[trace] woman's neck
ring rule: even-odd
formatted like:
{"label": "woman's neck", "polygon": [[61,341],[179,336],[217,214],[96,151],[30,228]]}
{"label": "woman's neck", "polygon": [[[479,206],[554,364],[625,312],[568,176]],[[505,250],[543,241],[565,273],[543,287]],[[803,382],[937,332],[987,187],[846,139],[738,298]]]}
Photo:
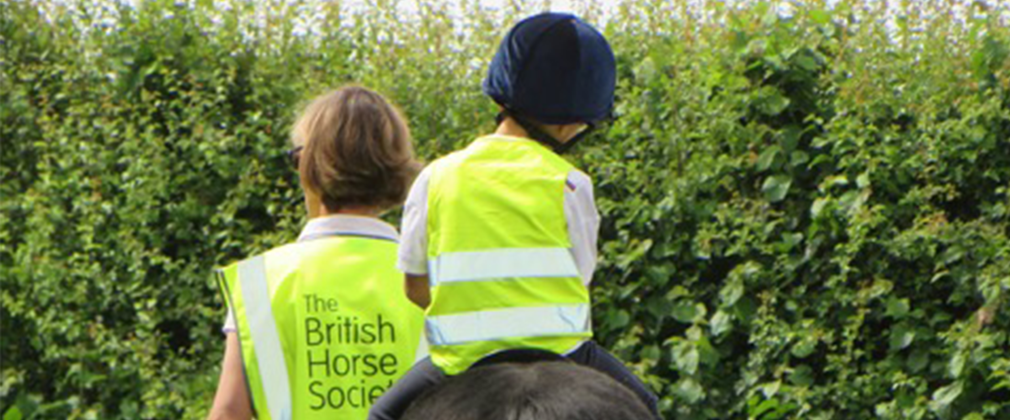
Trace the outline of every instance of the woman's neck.
{"label": "woman's neck", "polygon": [[340,215],[377,218],[381,215],[382,211],[380,209],[372,207],[357,206],[353,207],[345,207],[335,211],[331,211],[324,206],[320,206],[320,210],[317,217],[324,217]]}

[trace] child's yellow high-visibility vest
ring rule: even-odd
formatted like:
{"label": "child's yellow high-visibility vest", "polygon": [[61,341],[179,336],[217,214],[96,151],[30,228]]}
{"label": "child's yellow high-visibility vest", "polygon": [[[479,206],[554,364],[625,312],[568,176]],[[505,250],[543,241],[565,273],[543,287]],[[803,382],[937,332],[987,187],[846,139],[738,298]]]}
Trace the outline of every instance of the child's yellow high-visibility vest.
{"label": "child's yellow high-visibility vest", "polygon": [[568,174],[574,166],[534,140],[503,136],[487,136],[479,139],[466,148],[438,160],[431,165],[428,198],[427,232],[431,302],[425,313],[426,329],[433,363],[448,375],[458,374],[486,355],[506,349],[533,348],[563,353],[574,348],[592,335],[589,292],[583,283],[572,255],[564,210],[564,194]]}

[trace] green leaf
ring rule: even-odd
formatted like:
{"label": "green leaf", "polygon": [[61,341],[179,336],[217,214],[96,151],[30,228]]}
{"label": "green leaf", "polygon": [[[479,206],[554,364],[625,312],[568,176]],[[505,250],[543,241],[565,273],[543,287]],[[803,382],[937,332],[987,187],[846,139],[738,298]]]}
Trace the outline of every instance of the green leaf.
{"label": "green leaf", "polygon": [[809,162],[809,156],[805,151],[797,150],[790,153],[790,166],[795,167],[801,166]]}
{"label": "green leaf", "polygon": [[890,337],[890,347],[892,351],[898,351],[907,348],[912,342],[915,336],[914,331],[909,330],[905,324],[899,324],[891,328]]}
{"label": "green leaf", "polygon": [[801,244],[804,237],[803,233],[791,233],[787,232],[782,234],[782,238],[783,242],[786,246],[784,249],[787,251],[792,249]]}
{"label": "green leaf", "polygon": [[937,389],[932,396],[932,402],[931,404],[934,410],[939,412],[946,411],[950,406],[963,393],[963,384],[960,380],[950,385]]}
{"label": "green leaf", "polygon": [[927,366],[929,362],[929,351],[924,349],[920,348],[913,350],[907,361],[909,369],[914,372],[919,372]]}
{"label": "green leaf", "polygon": [[781,93],[776,87],[766,86],[760,90],[756,103],[760,112],[768,116],[776,116],[782,113],[790,104],[790,100],[781,94]]}
{"label": "green leaf", "polygon": [[782,175],[776,175],[766,179],[762,186],[762,191],[769,202],[778,202],[784,199],[788,192],[792,181],[790,177]]}
{"label": "green leaf", "polygon": [[744,324],[747,324],[753,321],[758,312],[757,304],[754,299],[746,296],[744,296],[733,307],[729,309],[734,315],[735,319]]}
{"label": "green leaf", "polygon": [[870,186],[870,181],[869,174],[868,172],[864,172],[858,176],[856,181],[857,185],[861,190]]}
{"label": "green leaf", "polygon": [[732,329],[732,320],[729,314],[721,310],[720,310],[715,313],[710,322],[711,334],[716,337],[719,337]]}
{"label": "green leaf", "polygon": [[697,348],[700,356],[700,362],[704,365],[712,367],[717,367],[721,357],[720,353],[713,347],[707,336],[703,335],[694,340],[695,347]]}
{"label": "green leaf", "polygon": [[703,339],[703,330],[697,325],[693,325],[685,331],[685,335],[691,342],[696,342]]}
{"label": "green leaf", "polygon": [[707,308],[704,304],[699,302],[695,304],[695,315],[693,321],[697,322],[707,317],[708,312]]}
{"label": "green leaf", "polygon": [[748,41],[745,52],[744,54],[752,56],[763,55],[768,48],[768,41],[763,38],[755,38]]}
{"label": "green leaf", "polygon": [[673,303],[663,297],[657,296],[646,300],[645,306],[649,313],[660,319],[666,317],[672,310]]}
{"label": "green leaf", "polygon": [[798,145],[804,131],[802,127],[794,124],[791,124],[782,129],[779,134],[781,147],[787,152],[798,152],[795,150]]}
{"label": "green leaf", "polygon": [[948,363],[948,371],[952,377],[956,379],[960,378],[965,367],[966,361],[964,353],[959,351],[954,354],[951,358]]}
{"label": "green leaf", "polygon": [[966,253],[966,252],[961,246],[955,245],[945,250],[941,257],[943,263],[947,265],[951,265],[962,259]]}
{"label": "green leaf", "polygon": [[661,286],[667,284],[671,278],[672,267],[668,265],[653,264],[646,267],[646,275],[650,280],[653,285]]}
{"label": "green leaf", "polygon": [[727,307],[732,306],[744,295],[744,286],[742,280],[737,277],[732,277],[719,292],[721,307]]}
{"label": "green leaf", "polygon": [[773,398],[763,400],[758,404],[748,409],[748,417],[751,419],[756,419],[761,418],[764,414],[769,412],[773,412],[777,410],[780,404],[778,400]]}
{"label": "green leaf", "polygon": [[825,192],[829,190],[830,188],[838,186],[847,186],[849,183],[848,176],[844,175],[833,175],[826,178],[821,184],[819,188],[820,191]]}
{"label": "green leaf", "polygon": [[795,64],[804,70],[808,72],[813,72],[817,70],[818,66],[817,60],[812,56],[806,53],[804,53],[796,56],[793,60]]}
{"label": "green leaf", "polygon": [[658,361],[661,356],[661,349],[656,345],[649,345],[644,348],[640,354],[642,360],[654,361]]}
{"label": "green leaf", "polygon": [[635,74],[636,78],[644,82],[650,81],[655,77],[656,73],[656,67],[652,58],[651,57],[647,57],[643,59],[635,69]]}
{"label": "green leaf", "polygon": [[761,391],[765,397],[770,399],[774,397],[779,391],[781,387],[782,383],[781,381],[770,382],[765,384],[760,387]]}
{"label": "green leaf", "polygon": [[674,358],[674,362],[676,369],[686,375],[694,375],[697,371],[699,363],[699,352],[696,346],[692,343],[686,340],[677,343],[674,348],[672,355]]}
{"label": "green leaf", "polygon": [[678,382],[674,388],[674,393],[686,401],[687,403],[692,404],[696,403],[704,398],[705,394],[704,390],[700,384],[694,379],[689,377],[685,377]]}
{"label": "green leaf", "polygon": [[810,11],[810,17],[815,23],[819,25],[823,25],[829,23],[831,18],[830,12],[826,10],[820,9],[814,9]]}
{"label": "green leaf", "polygon": [[697,315],[697,310],[694,304],[690,302],[685,302],[681,301],[675,305],[672,312],[672,316],[678,321],[684,323],[692,323]]}
{"label": "green leaf", "polygon": [[794,344],[791,350],[791,354],[799,358],[805,358],[812,354],[815,351],[818,344],[818,340],[809,334],[805,334],[798,342]]}
{"label": "green leaf", "polygon": [[762,152],[758,158],[756,167],[758,171],[762,172],[767,170],[772,167],[776,159],[780,155],[782,149],[778,146],[770,146]]}
{"label": "green leaf", "polygon": [[776,25],[781,19],[779,15],[773,10],[763,14],[761,20],[761,24],[766,27],[770,27]]}
{"label": "green leaf", "polygon": [[887,306],[885,315],[897,319],[903,318],[909,313],[910,307],[908,298],[900,299],[892,296],[887,299]]}
{"label": "green leaf", "polygon": [[636,243],[633,242],[634,246],[630,251],[620,256],[617,263],[618,266],[623,269],[627,269],[632,263],[641,259],[651,249],[653,242],[651,239],[646,239]]}
{"label": "green leaf", "polygon": [[819,218],[823,212],[825,208],[830,201],[830,198],[821,197],[816,199],[815,199],[811,206],[811,217],[815,219]]}
{"label": "green leaf", "polygon": [[610,317],[609,324],[614,328],[621,328],[626,326],[630,321],[630,316],[628,312],[624,310],[619,310]]}
{"label": "green leaf", "polygon": [[749,40],[747,33],[738,30],[734,30],[732,40],[731,38],[730,45],[734,51],[738,52],[743,52],[744,48],[746,48]]}
{"label": "green leaf", "polygon": [[21,411],[19,407],[15,405],[11,407],[4,413],[3,420],[21,420],[23,416]]}
{"label": "green leaf", "polygon": [[797,386],[806,387],[813,385],[814,381],[813,371],[808,365],[802,364],[793,369],[789,376],[789,381]]}

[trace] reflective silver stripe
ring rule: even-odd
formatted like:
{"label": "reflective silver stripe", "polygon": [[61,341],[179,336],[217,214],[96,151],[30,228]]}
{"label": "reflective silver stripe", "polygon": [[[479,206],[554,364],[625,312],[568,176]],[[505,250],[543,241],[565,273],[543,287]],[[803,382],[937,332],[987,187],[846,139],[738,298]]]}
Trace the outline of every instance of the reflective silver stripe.
{"label": "reflective silver stripe", "polygon": [[287,370],[279,336],[271,308],[264,256],[261,255],[238,263],[238,275],[248,324],[255,351],[258,368],[270,417],[275,420],[290,420],[292,415],[292,403]]}
{"label": "reflective silver stripe", "polygon": [[472,281],[500,280],[504,278],[543,277],[580,277],[573,257],[567,248],[552,247],[550,248],[505,248],[477,251],[443,253],[431,260],[429,270],[432,286],[442,283]]}
{"label": "reflective silver stripe", "polygon": [[506,338],[568,335],[582,333],[591,331],[589,305],[585,304],[512,308],[427,317],[426,322],[427,335],[432,345],[450,345],[476,341],[492,341]]}
{"label": "reflective silver stripe", "polygon": [[415,357],[414,364],[429,356],[430,352],[429,351],[428,341],[426,336],[423,331],[420,335],[418,346],[415,351]]}

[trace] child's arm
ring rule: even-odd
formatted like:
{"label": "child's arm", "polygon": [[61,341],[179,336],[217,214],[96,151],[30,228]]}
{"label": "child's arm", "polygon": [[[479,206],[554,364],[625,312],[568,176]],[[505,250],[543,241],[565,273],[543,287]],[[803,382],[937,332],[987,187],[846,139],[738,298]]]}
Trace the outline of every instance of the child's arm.
{"label": "child's arm", "polygon": [[429,169],[421,172],[411,188],[406,200],[401,225],[401,236],[397,267],[405,274],[404,287],[407,298],[422,308],[426,308],[430,302],[430,296],[427,261],[427,208],[428,182],[430,174]]}
{"label": "child's arm", "polygon": [[409,300],[421,308],[425,310],[430,303],[430,298],[429,279],[427,275],[417,275],[405,274],[405,291]]}

